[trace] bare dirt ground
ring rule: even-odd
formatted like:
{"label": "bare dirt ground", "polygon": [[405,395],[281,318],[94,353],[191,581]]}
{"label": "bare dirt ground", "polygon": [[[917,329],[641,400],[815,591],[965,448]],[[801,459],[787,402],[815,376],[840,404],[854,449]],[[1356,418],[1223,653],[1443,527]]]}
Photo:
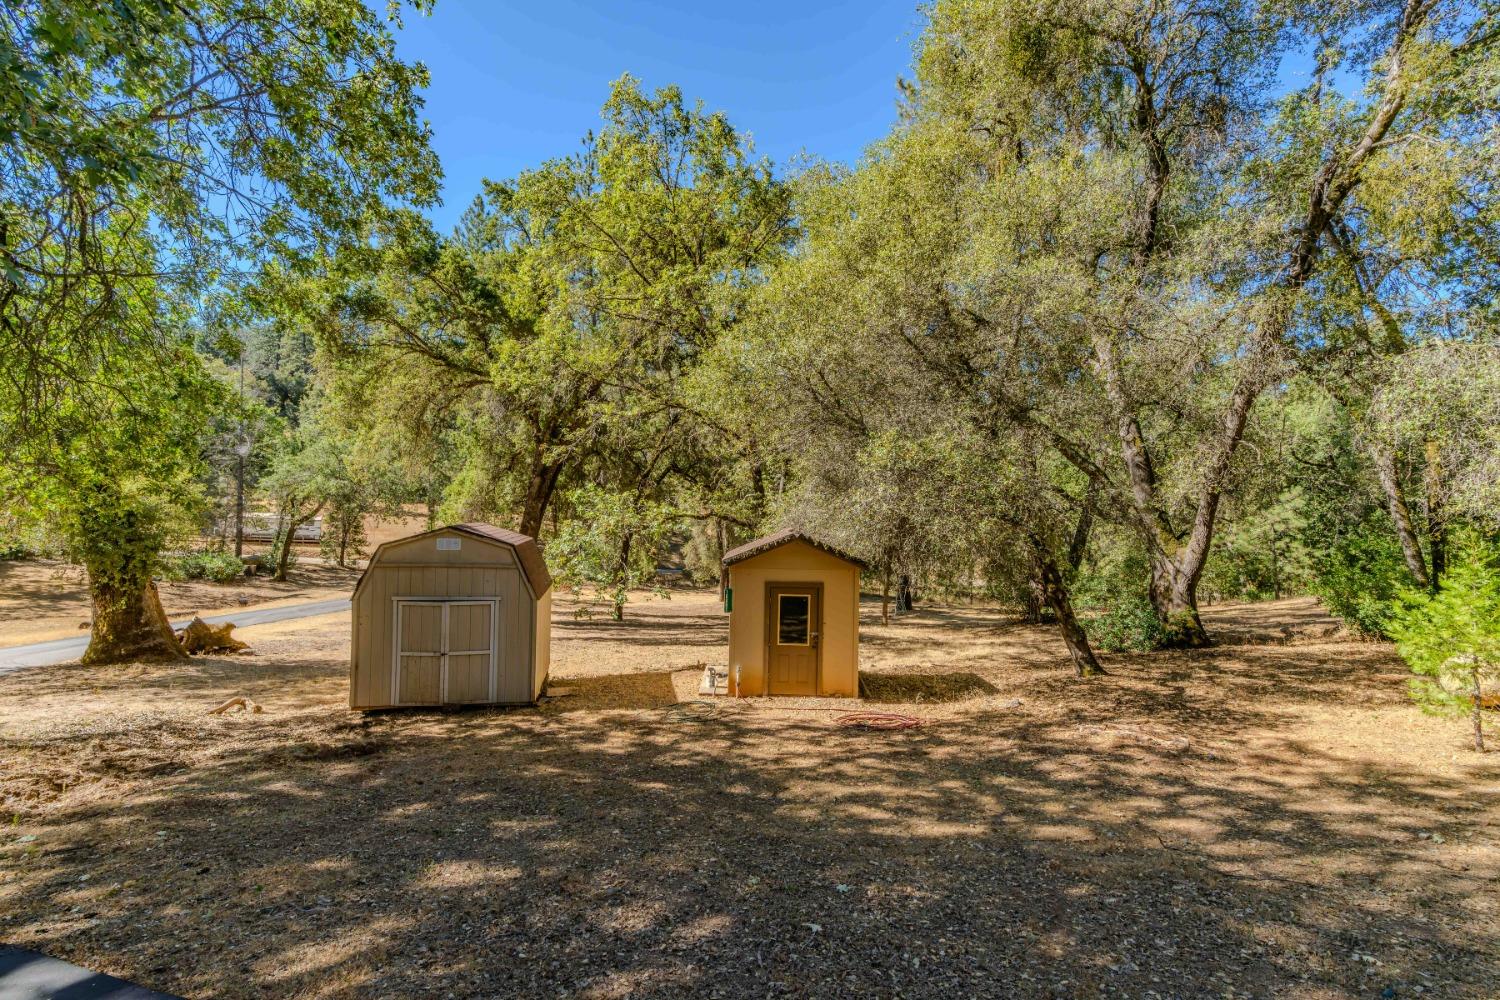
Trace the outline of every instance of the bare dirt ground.
{"label": "bare dirt ground", "polygon": [[[626,623],[575,619],[566,600],[556,606],[554,680],[575,692],[535,709],[357,715],[344,711],[347,615],[243,629],[257,655],[196,660],[186,667],[40,668],[0,678],[0,938],[189,997],[712,997],[1500,997],[1500,756],[1468,753],[1464,724],[1424,717],[1406,701],[1403,668],[1388,646],[1341,641],[1310,600],[1216,609],[1207,623],[1228,642],[1206,651],[1106,657],[1110,677],[1074,681],[1055,635],[984,608],[930,608],[882,628],[868,605],[862,655],[874,707],[921,715],[924,727],[895,734],[842,729],[825,701],[691,701],[699,662],[718,662],[726,632],[713,595],[632,604]],[[233,694],[263,703],[264,714],[207,716],[204,711]]]}
{"label": "bare dirt ground", "polygon": [[[0,646],[17,645],[86,634],[86,625],[93,615],[82,567],[48,560],[0,561]],[[206,615],[247,605],[309,601],[349,595],[359,572],[304,558],[285,582],[276,582],[264,577],[249,577],[225,585],[201,580],[162,583],[158,586],[167,615],[174,618],[200,613]]]}

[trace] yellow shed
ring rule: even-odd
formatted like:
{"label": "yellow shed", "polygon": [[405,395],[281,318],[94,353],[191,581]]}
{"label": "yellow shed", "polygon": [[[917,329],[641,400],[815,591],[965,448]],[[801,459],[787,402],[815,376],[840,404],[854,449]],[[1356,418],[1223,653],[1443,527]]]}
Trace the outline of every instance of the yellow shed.
{"label": "yellow shed", "polygon": [[352,603],[350,706],[355,709],[472,704],[521,704],[534,702],[541,695],[550,663],[551,580],[539,548],[531,537],[485,523],[451,525],[380,545],[356,585]]}
{"label": "yellow shed", "polygon": [[783,531],[747,543],[727,552],[723,560],[727,575],[726,605],[730,615],[728,692],[742,696],[767,695],[857,696],[858,690],[858,625],[861,570],[866,567],[862,561],[794,531]]}

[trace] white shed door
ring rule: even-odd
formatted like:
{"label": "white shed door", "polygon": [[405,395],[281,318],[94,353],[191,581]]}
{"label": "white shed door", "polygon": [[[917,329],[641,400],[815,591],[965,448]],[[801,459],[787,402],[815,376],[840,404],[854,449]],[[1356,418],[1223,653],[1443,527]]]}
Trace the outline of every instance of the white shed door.
{"label": "white shed door", "polygon": [[498,698],[498,599],[450,600],[408,599],[396,598],[395,603],[396,646],[393,667],[393,689],[396,705],[490,702]]}

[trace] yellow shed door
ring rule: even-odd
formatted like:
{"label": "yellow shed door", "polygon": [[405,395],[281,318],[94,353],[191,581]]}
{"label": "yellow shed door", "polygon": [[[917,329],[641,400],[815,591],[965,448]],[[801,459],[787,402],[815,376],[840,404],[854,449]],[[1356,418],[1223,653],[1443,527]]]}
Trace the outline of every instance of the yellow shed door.
{"label": "yellow shed door", "polygon": [[449,601],[396,600],[397,645],[393,683],[396,704],[405,705],[488,702],[496,700],[498,684],[497,600]]}
{"label": "yellow shed door", "polygon": [[816,588],[772,585],[769,590],[769,607],[770,631],[767,654],[768,695],[816,695],[818,691],[818,671],[820,651],[819,624],[821,620],[819,592]]}

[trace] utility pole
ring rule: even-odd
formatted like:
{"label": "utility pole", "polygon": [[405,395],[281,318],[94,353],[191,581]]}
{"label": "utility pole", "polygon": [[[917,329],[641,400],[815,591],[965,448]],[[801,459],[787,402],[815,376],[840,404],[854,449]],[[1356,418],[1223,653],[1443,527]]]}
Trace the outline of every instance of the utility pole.
{"label": "utility pole", "polygon": [[[246,459],[251,450],[251,444],[247,436],[245,421],[241,417],[238,438],[233,448],[237,456],[236,472],[235,557],[239,558],[243,557],[244,527],[244,495]],[[240,399],[243,407],[245,367],[243,348],[240,359],[239,385]]]}

